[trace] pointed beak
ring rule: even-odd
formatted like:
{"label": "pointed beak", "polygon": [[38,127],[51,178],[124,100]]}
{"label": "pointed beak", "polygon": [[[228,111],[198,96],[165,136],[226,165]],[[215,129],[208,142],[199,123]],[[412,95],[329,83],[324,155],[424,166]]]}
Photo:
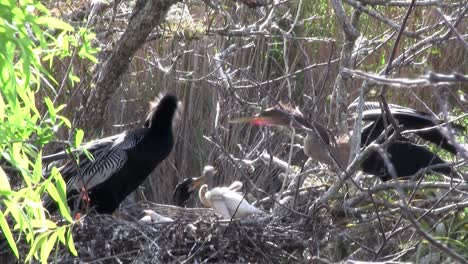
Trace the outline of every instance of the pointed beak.
{"label": "pointed beak", "polygon": [[235,118],[230,120],[229,123],[249,123],[255,125],[261,126],[270,125],[275,125],[275,123],[273,119],[268,117],[258,116],[253,116],[249,117],[243,117]]}
{"label": "pointed beak", "polygon": [[189,191],[191,192],[195,190],[205,182],[207,178],[207,176],[200,176],[202,177],[194,178],[193,179],[193,180],[189,187]]}

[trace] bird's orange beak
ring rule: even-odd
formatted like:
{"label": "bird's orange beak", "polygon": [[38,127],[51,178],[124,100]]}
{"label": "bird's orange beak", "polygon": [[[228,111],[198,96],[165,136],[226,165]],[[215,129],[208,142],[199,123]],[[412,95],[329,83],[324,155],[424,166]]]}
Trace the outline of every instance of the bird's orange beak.
{"label": "bird's orange beak", "polygon": [[261,116],[255,116],[251,117],[241,117],[233,119],[230,120],[229,123],[249,123],[253,125],[262,126],[271,126],[276,125],[273,118]]}
{"label": "bird's orange beak", "polygon": [[195,190],[201,185],[205,182],[207,177],[205,176],[200,176],[202,177],[194,178],[194,179],[189,188],[189,190],[190,192]]}

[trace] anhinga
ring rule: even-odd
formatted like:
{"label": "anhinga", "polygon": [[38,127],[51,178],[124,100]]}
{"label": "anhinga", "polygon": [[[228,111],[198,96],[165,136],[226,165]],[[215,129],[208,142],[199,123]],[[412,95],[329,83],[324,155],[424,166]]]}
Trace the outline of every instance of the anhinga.
{"label": "anhinga", "polygon": [[243,219],[254,214],[264,214],[264,212],[247,202],[242,194],[238,192],[243,186],[241,182],[235,181],[228,187],[217,187],[212,189],[208,191],[208,187],[206,184],[201,186],[199,192],[199,197],[202,204],[213,209],[217,213],[221,215],[225,219]]}
{"label": "anhinga", "polygon": [[201,176],[196,178],[188,178],[177,184],[173,193],[174,204],[178,206],[184,206],[188,199],[190,198],[191,194],[209,178],[213,177],[216,172],[215,168],[212,166],[205,166]]}
{"label": "anhinga", "polygon": [[[335,164],[330,155],[333,155],[343,167],[347,164],[350,150],[349,137],[345,135],[334,137],[330,131],[315,121],[308,122],[298,110],[281,106],[277,106],[266,110],[255,116],[232,119],[232,123],[247,122],[258,125],[279,126],[292,127],[298,129],[307,128],[307,135],[304,139],[304,151],[306,155],[315,160],[330,165]],[[406,137],[400,135],[397,139],[389,144],[386,149],[389,159],[395,170],[397,177],[406,177],[417,173],[420,169],[435,165],[447,165],[445,161],[424,147],[410,142]],[[396,105],[390,105],[391,113],[403,130],[409,130],[427,128],[431,129],[415,132],[418,136],[439,146],[453,154],[457,153],[455,146],[450,143],[444,131],[445,128],[440,120],[434,118],[429,114],[412,109]],[[377,102],[365,103],[363,114],[363,120],[372,122],[363,129],[361,135],[361,147],[365,147],[377,139],[385,131],[387,122],[383,118]],[[378,176],[384,181],[390,180],[391,176],[383,158],[379,153],[373,153],[361,164],[361,169],[366,173]],[[432,170],[447,175],[451,174],[452,170],[449,166],[442,166]],[[322,146],[327,146],[330,150],[331,154]]]}
{"label": "anhinga", "polygon": [[[178,105],[178,99],[172,95],[164,95],[150,112],[147,122],[144,127],[124,132],[118,135],[95,141],[96,143],[85,147],[93,156],[92,160],[88,159],[84,153],[80,154],[78,164],[73,160],[69,161],[59,170],[67,183],[67,190],[69,198],[68,204],[72,209],[76,209],[76,205],[84,202],[77,198],[81,195],[97,213],[112,213],[128,195],[136,189],[156,167],[160,163],[170,154],[174,144],[174,138],[172,129],[173,121]],[[49,197],[45,205],[51,210],[56,209]]]}

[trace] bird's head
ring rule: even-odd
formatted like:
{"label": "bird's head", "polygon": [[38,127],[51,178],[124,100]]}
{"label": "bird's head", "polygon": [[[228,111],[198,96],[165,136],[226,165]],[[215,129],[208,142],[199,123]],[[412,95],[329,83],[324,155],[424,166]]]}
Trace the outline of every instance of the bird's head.
{"label": "bird's head", "polygon": [[287,127],[291,126],[297,128],[301,127],[297,124],[303,125],[307,125],[302,114],[299,110],[288,107],[282,106],[275,106],[277,107],[272,107],[265,110],[256,115],[252,116],[241,117],[230,120],[230,123],[249,123],[254,125],[263,126],[283,126]]}
{"label": "bird's head", "polygon": [[188,199],[189,199],[191,194],[209,178],[213,177],[216,172],[215,168],[212,166],[205,166],[201,176],[196,178],[188,178],[178,184],[177,185],[174,191],[173,196],[174,201],[175,205],[179,206],[183,206]]}
{"label": "bird's head", "polygon": [[176,112],[180,105],[178,100],[176,96],[170,94],[160,95],[153,100],[150,104],[150,109],[148,112],[146,120],[143,127],[152,127],[157,124],[157,125],[161,124],[162,125],[172,124]]}

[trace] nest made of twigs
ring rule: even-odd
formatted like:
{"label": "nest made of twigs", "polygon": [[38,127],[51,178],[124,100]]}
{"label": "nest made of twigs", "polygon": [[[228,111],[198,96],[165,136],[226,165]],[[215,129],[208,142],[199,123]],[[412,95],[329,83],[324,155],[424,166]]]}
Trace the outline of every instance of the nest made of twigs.
{"label": "nest made of twigs", "polygon": [[[74,258],[65,248],[61,250],[50,260],[61,263],[204,263],[293,263],[302,261],[311,236],[310,223],[288,223],[277,221],[270,217],[262,218],[254,218],[240,221],[236,220],[223,220],[217,217],[211,209],[199,208],[182,208],[145,202],[122,209],[120,216],[102,215],[87,215],[73,228],[74,240],[79,256]],[[162,215],[170,217],[175,221],[148,224],[136,220],[143,209],[150,209]]]}

